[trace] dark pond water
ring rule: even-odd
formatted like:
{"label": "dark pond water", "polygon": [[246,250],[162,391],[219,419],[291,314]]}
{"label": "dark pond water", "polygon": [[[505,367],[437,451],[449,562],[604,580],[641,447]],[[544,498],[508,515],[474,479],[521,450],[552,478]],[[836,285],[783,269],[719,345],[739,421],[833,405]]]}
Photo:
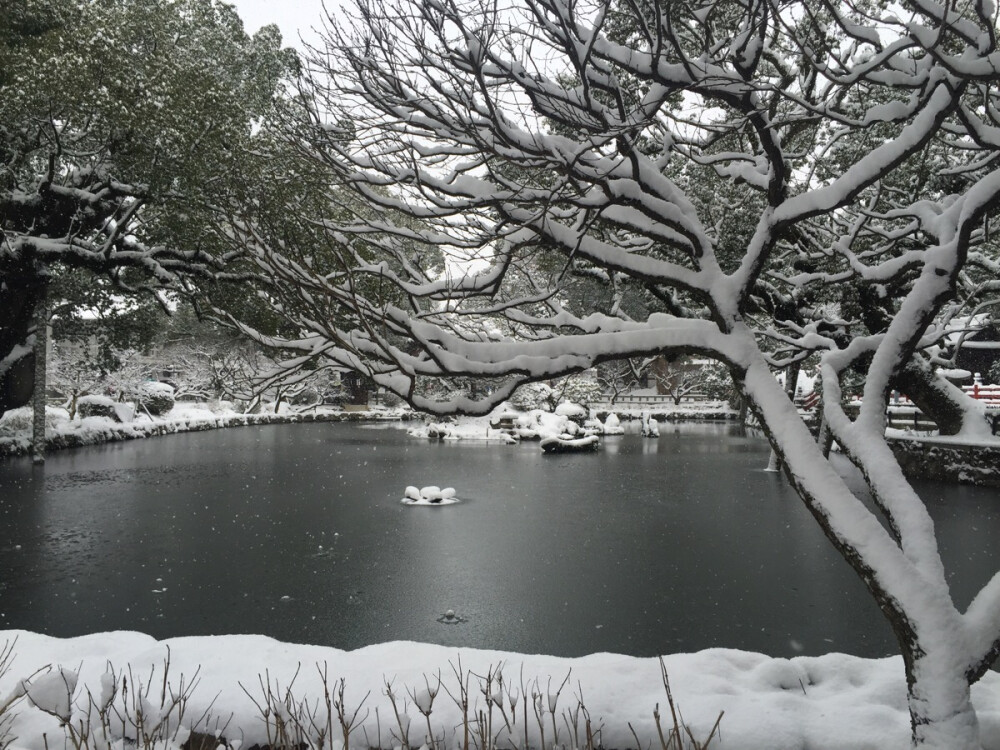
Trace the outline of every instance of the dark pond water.
{"label": "dark pond water", "polygon": [[[631,435],[608,439],[598,454],[543,456],[536,444],[423,443],[394,428],[318,424],[235,429],[173,436],[57,453],[41,468],[19,459],[0,463],[0,628],[22,628],[63,636],[115,629],[135,629],[160,637],[197,634],[262,633],[286,640],[351,648],[395,638],[571,656],[603,651],[643,655],[725,646],[783,655],[839,651],[874,657],[896,651],[891,633],[860,583],[834,552],[782,479],[761,470],[767,459],[766,445],[725,425],[667,426],[657,441]],[[993,491],[928,484],[920,488],[935,512],[957,599],[964,604],[1000,564],[1000,507]],[[447,507],[405,507],[399,501],[407,484],[454,486],[465,502]],[[459,625],[437,622],[447,608],[468,620]]]}

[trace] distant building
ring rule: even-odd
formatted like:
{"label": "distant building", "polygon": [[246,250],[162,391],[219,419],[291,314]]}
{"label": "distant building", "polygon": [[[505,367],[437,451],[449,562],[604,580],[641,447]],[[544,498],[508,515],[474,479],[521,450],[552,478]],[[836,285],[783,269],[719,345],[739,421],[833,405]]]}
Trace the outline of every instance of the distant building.
{"label": "distant building", "polygon": [[349,406],[367,406],[369,399],[369,389],[371,385],[371,381],[366,377],[355,371],[349,371],[341,375],[341,385],[345,395],[345,404]]}

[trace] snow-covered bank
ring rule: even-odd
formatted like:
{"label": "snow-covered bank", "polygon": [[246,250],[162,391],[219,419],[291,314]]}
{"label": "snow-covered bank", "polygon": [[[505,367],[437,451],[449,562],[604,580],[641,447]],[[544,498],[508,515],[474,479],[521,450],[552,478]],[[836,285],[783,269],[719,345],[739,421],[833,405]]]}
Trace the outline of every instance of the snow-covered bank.
{"label": "snow-covered bank", "polygon": [[664,403],[648,403],[624,401],[613,404],[597,404],[592,407],[599,414],[614,412],[623,420],[640,420],[646,412],[660,421],[684,421],[688,420],[729,421],[738,419],[739,413],[723,401],[684,402],[680,404]]}
{"label": "snow-covered bank", "polygon": [[[117,422],[107,417],[59,418],[57,410],[48,410],[56,413],[56,417],[47,420],[46,451],[193,431],[200,431],[241,426],[294,423],[350,421],[405,421],[413,418],[413,412],[407,409],[374,408],[366,411],[345,411],[333,408],[316,407],[295,411],[285,408],[276,413],[268,411],[252,414],[241,413],[228,409],[212,409],[204,404],[178,403],[170,412],[162,417],[139,416],[133,421]],[[4,415],[4,421],[0,423],[0,458],[23,455],[31,452],[30,418],[22,421],[16,411]]]}
{"label": "snow-covered bank", "polygon": [[[580,695],[605,748],[635,747],[629,723],[643,743],[657,744],[653,712],[658,703],[670,722],[657,659],[601,654],[573,659],[446,647],[408,642],[391,642],[347,652],[332,648],[287,644],[260,636],[189,637],[159,641],[133,631],[98,634],[63,640],[21,631],[0,632],[0,641],[17,639],[13,666],[0,681],[0,695],[9,695],[19,681],[50,665],[80,672],[75,704],[86,706],[88,688],[98,702],[102,692],[102,677],[109,666],[144,683],[155,666],[154,692],[158,693],[169,648],[169,680],[176,691],[182,677],[189,683],[197,671],[199,680],[185,714],[192,722],[214,701],[207,723],[209,730],[228,722],[225,737],[245,748],[267,739],[263,721],[250,696],[262,702],[261,680],[269,679],[282,698],[290,685],[295,701],[319,699],[324,717],[322,682],[316,664],[325,671],[330,686],[343,677],[345,709],[351,713],[370,691],[352,735],[352,746],[398,745],[399,730],[385,693],[387,680],[410,721],[410,743],[422,744],[427,724],[414,702],[427,699],[420,693],[440,679],[455,696],[459,691],[451,666],[482,677],[502,669],[503,689],[494,680],[491,691],[504,702],[510,718],[510,696],[543,695],[547,746],[552,740],[548,706],[566,675],[571,675],[555,706],[560,745],[573,743],[562,717],[577,706]],[[714,649],[692,654],[674,654],[665,658],[673,695],[695,736],[703,740],[722,711],[721,736],[710,745],[721,750],[868,750],[907,747],[910,731],[901,658],[871,660],[838,654],[780,659],[734,650]],[[16,704],[9,735],[18,737],[11,750],[41,750],[62,745],[59,721],[23,700]],[[1000,675],[991,672],[972,690],[986,750],[1000,750]],[[461,741],[462,717],[455,703],[441,689],[429,714],[433,731],[451,749]],[[471,715],[488,707],[476,676],[470,682]],[[513,740],[523,742],[523,706],[518,696]],[[529,704],[528,741],[537,747],[538,726]],[[503,726],[497,709],[493,727]]]}
{"label": "snow-covered bank", "polygon": [[647,424],[652,420],[677,421],[730,421],[739,415],[723,402],[686,402],[679,405],[658,403],[609,406],[605,404],[599,404],[586,408],[564,401],[553,411],[537,408],[518,411],[505,402],[488,415],[477,417],[461,416],[445,421],[427,421],[422,425],[408,428],[411,436],[448,440],[481,440],[511,443],[521,439],[537,440],[562,434],[577,437],[589,434],[609,435],[622,434],[620,420],[643,421]]}
{"label": "snow-covered bank", "polygon": [[950,436],[922,436],[904,434],[888,437],[888,444],[904,472],[908,477],[982,486],[1000,487],[1000,439],[995,437],[972,440]]}

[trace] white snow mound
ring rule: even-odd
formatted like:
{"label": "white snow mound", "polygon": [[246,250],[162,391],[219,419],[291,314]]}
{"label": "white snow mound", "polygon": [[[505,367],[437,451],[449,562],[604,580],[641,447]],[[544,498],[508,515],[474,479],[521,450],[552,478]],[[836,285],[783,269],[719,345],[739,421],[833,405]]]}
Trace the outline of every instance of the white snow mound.
{"label": "white snow mound", "polygon": [[458,502],[455,489],[451,487],[441,488],[434,485],[427,486],[419,489],[412,485],[405,487],[402,503],[409,505],[444,505],[453,504]]}

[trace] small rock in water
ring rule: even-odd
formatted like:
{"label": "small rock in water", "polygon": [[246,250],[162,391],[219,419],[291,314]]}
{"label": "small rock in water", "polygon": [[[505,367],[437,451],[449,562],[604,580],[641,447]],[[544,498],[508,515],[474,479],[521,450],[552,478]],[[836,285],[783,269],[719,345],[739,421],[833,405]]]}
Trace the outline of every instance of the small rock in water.
{"label": "small rock in water", "polygon": [[466,618],[455,613],[454,609],[449,609],[437,618],[437,622],[448,625],[452,625],[461,624],[467,622]]}

